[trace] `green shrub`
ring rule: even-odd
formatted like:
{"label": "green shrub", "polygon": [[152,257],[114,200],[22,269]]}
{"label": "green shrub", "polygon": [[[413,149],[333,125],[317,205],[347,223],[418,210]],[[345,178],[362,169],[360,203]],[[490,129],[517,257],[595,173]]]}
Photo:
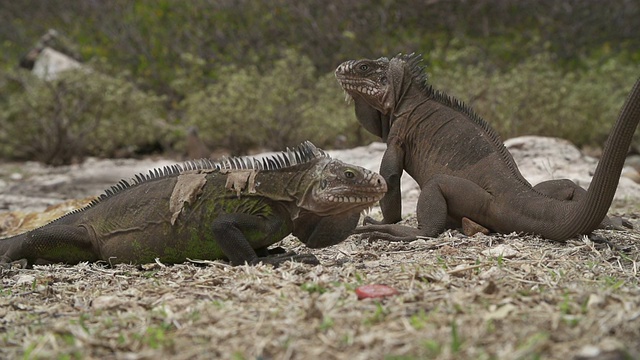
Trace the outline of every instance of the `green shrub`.
{"label": "green shrub", "polygon": [[3,82],[5,88],[19,84],[18,89],[10,92],[0,111],[1,126],[0,131],[0,153],[3,157],[19,159],[32,159],[55,165],[66,164],[80,159],[87,155],[100,156],[113,156],[119,151],[124,150],[128,155],[139,147],[155,141],[159,138],[159,132],[153,123],[163,115],[162,99],[139,90],[131,83],[121,77],[112,77],[94,72],[79,70],[64,72],[56,80],[46,81],[37,78],[28,72],[22,71],[4,75],[14,80]]}
{"label": "green shrub", "polygon": [[229,66],[219,69],[216,82],[201,90],[189,93],[181,103],[184,114],[184,123],[188,126],[195,126],[199,129],[201,138],[212,148],[225,148],[236,154],[245,152],[249,149],[269,149],[276,150],[295,145],[304,140],[312,140],[316,145],[325,147],[332,146],[338,136],[344,135],[353,143],[357,137],[354,131],[358,131],[354,125],[355,119],[352,108],[345,105],[342,92],[333,75],[316,76],[314,67],[310,60],[292,50],[284,51],[282,58],[269,65],[239,68],[234,66]]}
{"label": "green shrub", "polygon": [[[446,69],[437,68],[430,71],[434,76],[434,87],[442,89],[468,103],[505,138],[526,135],[538,135],[559,137],[567,139],[579,146],[588,145],[603,145],[620,109],[638,74],[636,65],[624,64],[611,59],[604,63],[590,62],[587,70],[562,71],[547,53],[532,57],[512,68],[504,71],[491,71],[491,64],[471,65],[452,65]],[[457,59],[454,64],[465,63]]]}

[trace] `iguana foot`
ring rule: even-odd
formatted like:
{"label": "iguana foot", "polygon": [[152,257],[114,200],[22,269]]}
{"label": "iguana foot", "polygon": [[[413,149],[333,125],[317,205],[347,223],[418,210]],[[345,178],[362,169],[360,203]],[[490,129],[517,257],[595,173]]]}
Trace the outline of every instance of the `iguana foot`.
{"label": "iguana foot", "polygon": [[268,248],[266,247],[258,249],[254,249],[258,257],[262,258],[263,257],[268,257],[270,256],[283,254],[287,253],[287,250],[279,246],[278,247]]}
{"label": "iguana foot", "polygon": [[254,260],[250,262],[251,266],[257,264],[261,262],[264,264],[270,264],[276,267],[283,263],[283,262],[290,261],[298,262],[311,265],[319,265],[320,263],[316,256],[312,254],[297,254],[294,252],[290,252],[273,256],[259,257]]}
{"label": "iguana foot", "polygon": [[3,257],[1,258],[0,259],[0,267],[1,269],[5,269],[18,268],[23,269],[27,268],[28,264],[28,263],[27,259],[21,259],[13,261],[12,261]]}
{"label": "iguana foot", "polygon": [[608,217],[608,222],[606,218],[603,222],[604,225],[603,228],[608,229],[619,230],[623,230],[632,229],[634,228],[632,223],[627,219],[623,217],[619,216],[612,216]]}
{"label": "iguana foot", "polygon": [[604,244],[605,244],[616,250],[621,250],[620,248],[615,245],[616,244],[611,243],[609,239],[602,235],[592,233],[588,235],[589,240],[595,243]]}
{"label": "iguana foot", "polygon": [[363,226],[370,225],[380,225],[387,224],[383,221],[385,220],[381,221],[376,220],[369,216],[365,216],[363,220]]}
{"label": "iguana foot", "polygon": [[274,255],[286,254],[287,252],[288,251],[284,248],[279,246],[271,248],[268,249],[268,254],[273,256]]}
{"label": "iguana foot", "polygon": [[371,240],[376,239],[394,242],[408,242],[416,240],[420,236],[427,236],[419,229],[402,225],[392,224],[377,225],[367,225],[356,228],[353,233],[356,234],[362,234],[361,238],[364,239]]}

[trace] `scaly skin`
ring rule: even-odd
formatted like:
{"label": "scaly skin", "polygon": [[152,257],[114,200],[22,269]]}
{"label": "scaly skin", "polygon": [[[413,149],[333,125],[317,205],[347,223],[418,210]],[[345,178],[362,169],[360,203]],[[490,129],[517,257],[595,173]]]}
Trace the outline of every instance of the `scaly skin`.
{"label": "scaly skin", "polygon": [[349,236],[357,225],[361,212],[370,207],[385,194],[386,184],[381,176],[368,170],[333,159],[308,141],[297,148],[260,161],[252,158],[232,158],[217,163],[207,160],[187,163],[184,169],[177,166],[137,176],[132,185],[123,181],[89,206],[66,215],[42,227],[14,237],[0,240],[0,265],[25,258],[29,265],[35,262],[73,263],[102,260],[111,263],[151,263],[156,258],[165,263],[183,263],[187,258],[208,260],[229,259],[234,264],[265,262],[275,264],[291,259],[317,264],[317,259],[312,255],[288,254],[268,257],[267,247],[292,233],[310,248],[326,247],[337,243]]}
{"label": "scaly skin", "polygon": [[[468,107],[459,101],[433,89],[426,84],[426,77],[420,63],[421,57],[412,54],[374,60],[353,60],[345,62],[336,69],[336,75],[345,92],[355,103],[356,116],[365,129],[382,138],[388,144],[379,171],[388,183],[388,194],[380,201],[384,219],[379,223],[368,219],[369,224],[355,230],[368,236],[395,241],[410,241],[419,236],[436,237],[450,226],[458,226],[464,217],[493,231],[503,233],[520,232],[538,234],[548,239],[563,241],[580,234],[588,234],[601,225],[611,224],[606,215],[616,190],[625,156],[640,118],[640,79],[634,86],[610,135],[588,192],[569,180],[554,180],[532,187],[520,173],[515,162],[494,130]],[[421,189],[417,209],[418,229],[393,224],[401,219],[400,179],[403,169],[417,181]]]}

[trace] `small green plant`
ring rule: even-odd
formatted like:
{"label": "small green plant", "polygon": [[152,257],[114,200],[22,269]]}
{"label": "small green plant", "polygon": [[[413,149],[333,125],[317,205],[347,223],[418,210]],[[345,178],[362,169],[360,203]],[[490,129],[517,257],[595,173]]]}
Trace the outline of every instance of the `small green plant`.
{"label": "small green plant", "polygon": [[385,307],[383,307],[381,303],[377,302],[375,311],[369,316],[365,319],[365,324],[369,325],[373,325],[381,322],[385,319],[389,312]]}
{"label": "small green plant", "polygon": [[366,280],[366,275],[360,273],[356,271],[356,272],[353,273],[354,278],[355,276],[356,283],[360,285],[361,284]]}
{"label": "small green plant", "polygon": [[226,304],[225,304],[224,300],[220,300],[216,299],[217,300],[212,300],[211,303],[214,307],[218,309],[222,309],[225,308]]}
{"label": "small green plant", "polygon": [[233,352],[232,359],[235,360],[244,360],[247,358],[240,352],[235,352],[234,354]]}
{"label": "small green plant", "polygon": [[461,350],[463,342],[458,331],[458,328],[457,323],[454,319],[451,323],[451,350],[453,354],[457,353]]}
{"label": "small green plant", "polygon": [[446,260],[442,257],[439,254],[436,258],[437,263],[442,269],[447,270],[448,270],[448,266]]}
{"label": "small green plant", "polygon": [[142,338],[143,342],[148,346],[154,349],[170,345],[172,342],[167,333],[173,326],[169,323],[163,322],[159,325],[151,326],[147,328]]}
{"label": "small green plant", "polygon": [[612,276],[605,276],[604,279],[604,283],[606,287],[612,290],[616,290],[623,286],[626,282],[622,279],[617,279],[616,277]]}
{"label": "small green plant", "polygon": [[117,339],[117,343],[120,345],[122,345],[126,344],[127,340],[127,339],[124,333],[122,332],[120,332]]}
{"label": "small green plant", "polygon": [[146,279],[156,278],[157,273],[158,275],[159,270],[149,270],[151,271],[146,271],[143,273],[143,277],[148,278]]}
{"label": "small green plant", "polygon": [[70,346],[74,346],[76,342],[76,340],[74,336],[70,333],[64,333],[60,335],[60,336],[65,344]]}
{"label": "small green plant", "polygon": [[412,360],[416,359],[415,357],[407,355],[385,355],[384,358],[386,360]]}
{"label": "small green plant", "polygon": [[533,334],[525,339],[523,343],[517,348],[527,354],[529,355],[525,358],[540,359],[543,352],[544,344],[549,340],[549,334],[545,332],[539,332]]}
{"label": "small green plant", "polygon": [[420,309],[417,313],[414,314],[410,317],[409,321],[412,327],[417,330],[420,330],[426,327],[428,323],[429,318],[428,314],[423,310],[425,309]]}
{"label": "small green plant", "polygon": [[428,339],[430,340],[424,340],[422,344],[426,351],[427,358],[431,358],[436,357],[442,352],[442,346],[441,344],[434,340]]}
{"label": "small green plant", "polygon": [[322,294],[326,292],[327,288],[317,283],[312,283],[306,282],[300,285],[301,289],[310,293],[317,293]]}
{"label": "small green plant", "polygon": [[30,343],[26,348],[23,355],[23,359],[29,359],[33,358],[31,356],[32,352],[36,349],[37,345],[37,343]]}
{"label": "small green plant", "polygon": [[500,254],[496,259],[497,264],[499,268],[502,268],[504,264],[504,259],[503,254]]}
{"label": "small green plant", "polygon": [[348,334],[344,334],[341,339],[341,343],[346,346],[352,345],[354,341],[354,337],[353,334],[347,333]]}
{"label": "small green plant", "polygon": [[572,305],[571,300],[568,294],[564,294],[562,302],[559,305],[559,309],[561,313],[561,314],[565,315],[573,313],[572,312]]}
{"label": "small green plant", "polygon": [[334,322],[332,318],[327,316],[324,316],[320,325],[319,326],[319,330],[324,332],[330,329],[334,326]]}

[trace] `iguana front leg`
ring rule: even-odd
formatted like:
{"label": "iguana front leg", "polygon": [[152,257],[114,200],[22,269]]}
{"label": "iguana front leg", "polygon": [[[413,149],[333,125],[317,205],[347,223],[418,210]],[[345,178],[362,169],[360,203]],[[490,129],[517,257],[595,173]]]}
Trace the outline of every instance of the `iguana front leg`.
{"label": "iguana front leg", "polygon": [[352,234],[358,223],[360,216],[360,211],[355,211],[351,213],[341,214],[330,216],[321,216],[311,213],[301,214],[294,222],[294,228],[293,235],[295,236],[307,246],[311,248],[320,248],[330,246],[338,243],[344,240]]}
{"label": "iguana front leg", "polygon": [[379,201],[383,216],[383,221],[377,221],[369,217],[365,217],[364,224],[391,224],[399,222],[402,218],[402,201],[400,184],[403,172],[404,154],[404,150],[399,146],[393,144],[388,146],[383,156],[380,169],[380,173],[387,183],[387,192],[384,197]]}
{"label": "iguana front leg", "polygon": [[[298,255],[292,252],[280,255],[259,257],[256,251],[245,235],[251,233],[261,234],[262,241],[274,243],[282,239],[277,236],[281,229],[284,225],[284,221],[276,216],[267,217],[240,213],[233,214],[224,214],[219,216],[212,222],[211,229],[218,244],[232,265],[240,265],[246,263],[253,265],[261,262],[271,264],[276,266],[283,262],[292,260],[306,263],[315,264],[319,263],[315,256],[308,254]],[[270,237],[273,241],[269,240]]]}

